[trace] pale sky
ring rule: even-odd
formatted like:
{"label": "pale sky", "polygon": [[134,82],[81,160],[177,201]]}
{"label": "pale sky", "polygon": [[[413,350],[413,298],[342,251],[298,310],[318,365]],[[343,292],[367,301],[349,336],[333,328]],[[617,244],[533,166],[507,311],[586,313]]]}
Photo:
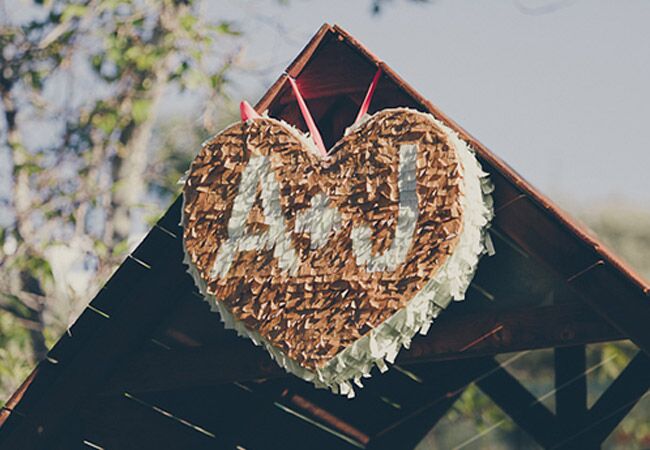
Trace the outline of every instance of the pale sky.
{"label": "pale sky", "polygon": [[[572,209],[582,209],[599,204],[627,204],[650,211],[650,0],[431,0],[427,5],[400,0],[386,1],[381,15],[371,15],[371,0],[267,0],[217,0],[203,3],[206,14],[217,19],[231,18],[241,25],[245,35],[236,43],[244,48],[243,64],[250,69],[245,75],[231,73],[233,95],[255,102],[324,22],[343,26],[424,95],[542,191]],[[200,108],[190,100],[171,96],[162,110],[197,116],[199,122]],[[0,180],[0,192],[7,192],[9,179]],[[0,151],[0,166],[6,166],[3,155]]]}
{"label": "pale sky", "polygon": [[259,1],[231,0],[207,11],[222,16],[226,11],[238,20],[246,13],[249,18],[245,27],[247,60],[264,68],[241,86],[250,85],[252,102],[270,85],[323,22],[342,25],[424,95],[549,196],[583,207],[602,202],[631,202],[635,207],[650,209],[650,1],[578,0],[573,1],[515,0],[436,0],[424,5],[397,0],[386,2],[383,13],[377,16],[370,15],[370,2],[364,0],[288,1],[288,7],[275,4],[262,7]]}

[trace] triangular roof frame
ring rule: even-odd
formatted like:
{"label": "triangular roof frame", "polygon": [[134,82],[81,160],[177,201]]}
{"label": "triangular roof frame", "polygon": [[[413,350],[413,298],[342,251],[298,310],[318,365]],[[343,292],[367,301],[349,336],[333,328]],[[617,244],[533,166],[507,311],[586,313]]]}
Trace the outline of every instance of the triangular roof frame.
{"label": "triangular roof frame", "polygon": [[[581,293],[587,303],[615,327],[625,334],[643,350],[650,354],[650,336],[646,324],[650,322],[641,319],[650,319],[650,284],[610,251],[584,228],[531,185],[512,168],[420,94],[383,62],[346,31],[336,25],[324,24],[284,73],[255,106],[258,111],[273,109],[274,104],[281,103],[289,94],[287,75],[300,80],[306,66],[319,47],[329,39],[335,39],[346,43],[369,63],[366,77],[358,76],[361,90],[377,68],[381,68],[383,72],[394,85],[407,93],[420,110],[429,112],[444,122],[472,145],[485,169],[490,173],[495,184],[495,225],[504,231],[520,246],[557,272]],[[307,88],[302,94],[307,100],[314,95]],[[336,80],[328,80],[328,85],[336,85]],[[543,240],[544,231],[548,233]]]}
{"label": "triangular roof frame", "polygon": [[[269,110],[271,115],[280,114],[301,126],[299,114],[291,110],[291,97],[287,76],[297,78],[307,102],[311,101],[316,112],[325,112],[336,101],[337,89],[347,89],[350,96],[361,95],[378,66],[384,74],[376,95],[393,90],[403,96],[401,103],[431,113],[456,131],[472,145],[485,169],[490,173],[496,188],[494,195],[496,211],[494,227],[565,280],[587,306],[611,326],[610,336],[630,338],[646,355],[650,354],[650,286],[580,226],[529,184],[511,168],[411,87],[391,69],[340,27],[325,24],[257,104],[257,111]],[[178,199],[140,245],[126,260],[79,318],[68,334],[64,335],[0,412],[0,448],[41,448],[54,438],[67,417],[71,416],[83,399],[98,388],[124,359],[124,354],[144,340],[186,292],[195,291],[189,276],[178,277],[182,266],[179,220],[180,203]],[[222,362],[234,354],[244,361],[228,376],[256,377],[284,375],[282,371],[264,361],[269,359],[261,352],[240,353],[239,347],[224,350]],[[342,67],[353,63],[358,86],[343,69],[340,80],[335,74],[325,80],[315,61],[325,65],[336,63]],[[328,51],[334,43],[343,44],[349,51],[349,60],[331,60],[342,56]],[[405,360],[421,358],[422,352],[406,352]],[[149,378],[140,382],[156,382]]]}

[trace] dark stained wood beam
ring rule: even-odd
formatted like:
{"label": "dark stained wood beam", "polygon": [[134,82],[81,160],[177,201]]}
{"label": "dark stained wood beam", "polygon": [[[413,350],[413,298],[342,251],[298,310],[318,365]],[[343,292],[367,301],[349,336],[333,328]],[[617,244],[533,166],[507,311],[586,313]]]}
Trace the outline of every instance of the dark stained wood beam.
{"label": "dark stained wood beam", "polygon": [[[533,187],[510,167],[470,134],[416,91],[396,73],[377,58],[352,36],[337,25],[330,32],[337,34],[345,43],[374,64],[381,67],[385,76],[403,91],[419,107],[430,112],[454,130],[475,149],[484,169],[488,171],[495,186],[495,202],[496,212],[494,224],[525,250],[539,259],[557,273],[564,277],[589,304],[650,356],[650,331],[646,325],[650,320],[650,285],[604,246],[574,220]],[[603,267],[597,273],[607,273],[607,282],[603,276],[597,283],[591,283],[595,274],[588,269],[601,261]],[[617,279],[607,290],[607,283],[611,279]],[[507,203],[499,202],[504,196],[509,198]],[[616,291],[621,286],[625,292]],[[585,273],[588,277],[576,277]],[[600,295],[591,295],[595,291]]]}
{"label": "dark stained wood beam", "polygon": [[411,450],[416,446],[447,412],[468,386],[491,370],[490,358],[475,358],[466,360],[453,361],[442,364],[431,363],[420,366],[414,369],[414,374],[421,378],[429,389],[428,393],[421,398],[419,404],[410,407],[399,420],[389,425],[372,437],[367,448],[371,450]]}
{"label": "dark stained wood beam", "polygon": [[544,447],[549,447],[555,442],[559,433],[557,420],[553,414],[515,378],[502,368],[498,362],[493,360],[492,364],[493,370],[489,375],[477,381],[478,387],[487,395],[526,432]]}
{"label": "dark stained wood beam", "polygon": [[[209,388],[187,389],[142,394],[136,397],[144,403],[151,405],[202,429],[208,431],[216,437],[228,441],[230,445],[213,445],[215,449],[237,449],[236,445],[246,449],[308,449],[312,450],[347,449],[352,450],[363,446],[357,442],[335,433],[332,426],[322,427],[316,426],[302,409],[296,407],[291,403],[281,404],[281,398],[261,395],[246,385],[238,383]],[[184,449],[194,447],[179,445],[158,447]],[[94,402],[102,403],[104,397],[97,397]],[[340,428],[345,428],[345,423],[339,423]],[[91,411],[89,416],[90,420],[95,413]]]}
{"label": "dark stained wood beam", "polygon": [[[161,228],[155,227],[128,259],[143,267],[142,276],[129,282],[126,289],[120,280],[131,280],[130,275],[119,271],[115,274],[91,304],[104,311],[101,315],[90,308],[79,318],[67,338],[62,339],[52,351],[48,359],[39,364],[39,370],[24,391],[21,400],[0,429],[0,448],[23,449],[50,448],[84,399],[101,386],[120,358],[124,358],[139,342],[143,342],[157,324],[193,287],[192,279],[184,274],[182,247],[179,239]],[[177,203],[159,223],[169,227],[166,222],[178,223],[180,208]]]}
{"label": "dark stained wood beam", "polygon": [[565,436],[553,447],[559,449],[588,448],[587,445],[597,449],[635,405],[638,401],[650,388],[650,357],[640,350],[612,384],[601,396],[588,412],[587,417],[582,426],[568,435]]}
{"label": "dark stained wood beam", "polygon": [[239,442],[223,434],[217,435],[208,430],[197,427],[183,417],[177,417],[155,405],[122,395],[116,397],[96,399],[82,406],[79,417],[79,425],[73,428],[73,433],[59,437],[63,442],[59,445],[61,449],[94,448],[82,445],[82,441],[86,441],[100,448],[135,450],[175,448],[196,449],[234,448]]}
{"label": "dark stained wood beam", "polygon": [[[606,320],[627,336],[640,348],[650,354],[650,331],[647,326],[650,321],[650,293],[640,280],[625,272],[623,266],[596,243],[585,235],[580,240],[575,237],[576,230],[572,230],[561,221],[549,219],[548,210],[540,206],[529,196],[519,196],[514,198],[495,212],[494,226],[509,237],[526,252],[538,259],[554,272],[562,276],[582,300]],[[494,182],[496,191],[513,189],[502,174],[491,174]]]}
{"label": "dark stained wood beam", "polygon": [[500,310],[484,311],[468,314],[456,315],[452,308],[435,321],[427,335],[414,338],[411,349],[403,352],[398,362],[413,364],[420,362],[483,356],[525,350],[565,346],[622,339],[624,336],[579,302],[567,304]]}
{"label": "dark stained wood beam", "polygon": [[[558,425],[561,429],[564,436],[569,436],[585,425],[587,417],[587,390],[586,367],[586,345],[578,345],[561,348],[556,348],[554,352],[556,415],[558,419]],[[578,447],[586,449],[590,448],[586,442],[581,442]]]}
{"label": "dark stained wood beam", "polygon": [[[413,340],[411,348],[402,352],[398,358],[398,364],[413,364],[435,361],[482,356],[528,349],[555,347],[622,339],[621,334],[580,303],[575,303],[505,311],[496,311],[457,315],[451,310],[436,320],[427,336],[418,336]],[[274,363],[265,351],[242,338],[241,342],[222,347],[202,347],[178,350],[166,350],[162,349],[139,354],[124,363],[105,386],[105,393],[118,393],[124,390],[135,392],[166,390],[176,387],[188,387],[286,376],[286,372]]]}
{"label": "dark stained wood beam", "polygon": [[608,321],[617,328],[628,335],[633,342],[650,357],[650,329],[648,325],[650,321],[650,295],[641,296],[636,288],[630,285],[623,275],[613,268],[611,264],[603,260],[599,260],[593,264],[569,279],[569,285],[582,294],[583,300]]}

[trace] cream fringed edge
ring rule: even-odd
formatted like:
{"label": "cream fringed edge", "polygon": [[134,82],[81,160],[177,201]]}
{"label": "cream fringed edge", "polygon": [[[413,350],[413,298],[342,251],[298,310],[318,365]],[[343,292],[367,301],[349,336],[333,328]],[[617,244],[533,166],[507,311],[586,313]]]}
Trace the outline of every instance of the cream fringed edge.
{"label": "cream fringed edge", "polygon": [[[487,229],[493,215],[492,196],[493,186],[475,157],[473,150],[452,130],[431,115],[409,109],[409,111],[424,115],[438,126],[447,136],[457,152],[463,173],[463,194],[461,201],[463,216],[462,230],[456,247],[453,252],[422,289],[410,300],[406,306],[315,371],[306,369],[286,356],[283,351],[274,346],[257,332],[249,329],[232,315],[225,305],[207,292],[207,285],[191,262],[183,243],[185,263],[198,288],[210,305],[212,311],[218,311],[226,329],[235,329],[240,336],[248,337],[258,346],[263,345],[277,363],[287,371],[321,388],[328,388],[333,392],[354,398],[353,383],[362,388],[361,378],[368,378],[376,365],[382,373],[388,369],[387,363],[393,363],[401,348],[409,348],[412,338],[418,333],[425,335],[438,314],[447,307],[452,300],[462,301],[470,284],[481,256],[486,253],[494,253]],[[309,149],[317,154],[314,144],[308,136],[283,122]],[[346,134],[371,117],[367,115],[363,121],[353,126]]]}

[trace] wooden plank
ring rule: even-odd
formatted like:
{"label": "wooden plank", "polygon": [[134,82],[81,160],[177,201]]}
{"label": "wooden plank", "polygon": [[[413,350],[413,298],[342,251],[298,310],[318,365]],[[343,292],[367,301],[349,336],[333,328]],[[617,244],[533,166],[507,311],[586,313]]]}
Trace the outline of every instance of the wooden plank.
{"label": "wooden plank", "polygon": [[455,314],[453,309],[445,312],[432,326],[428,336],[419,336],[414,339],[411,349],[403,353],[397,361],[411,363],[431,360],[439,360],[479,356],[533,349],[567,346],[582,343],[598,342],[622,339],[624,336],[583,305],[576,303],[515,309],[502,311],[478,312],[461,316]]}
{"label": "wooden plank", "polygon": [[[333,433],[317,426],[309,421],[282,408],[277,398],[258,394],[243,385],[236,386],[231,384],[208,389],[203,388],[185,389],[156,393],[147,393],[138,397],[147,402],[156,405],[173,414],[180,416],[197,425],[210,431],[217,436],[226,435],[243,448],[254,449],[302,449],[309,448],[326,450],[332,448],[353,449],[358,447]],[[295,408],[291,411],[303,413]]]}
{"label": "wooden plank", "polygon": [[[14,411],[17,406],[21,401],[27,389],[29,388],[39,372],[43,369],[42,365],[38,365],[23,382],[7,401],[0,411],[0,427],[6,422],[9,417]],[[20,418],[15,418],[16,420],[20,420]]]}
{"label": "wooden plank", "polygon": [[[169,412],[124,396],[117,397],[96,399],[81,408],[80,423],[76,438],[79,443],[86,441],[105,449],[135,450],[158,449],[199,449],[234,448],[237,443],[227,436],[218,436],[195,429],[190,422],[182,423],[185,418],[164,414]],[[68,437],[69,442],[74,438]]]}
{"label": "wooden plank", "polygon": [[500,365],[497,361],[492,361],[493,369],[489,376],[480,379],[477,383],[478,387],[487,395],[526,432],[544,447],[549,447],[556,441],[560,433],[557,421],[554,415],[511,375],[504,369]]}
{"label": "wooden plank", "polygon": [[[118,359],[128,354],[134,344],[142,340],[173,305],[182,297],[182,293],[192,289],[193,282],[184,272],[180,240],[170,238],[169,245],[159,246],[156,254],[146,255],[151,261],[152,267],[122,301],[127,305],[114,313],[107,321],[92,334],[83,338],[84,342],[73,356],[57,365],[57,376],[47,379],[50,388],[31,396],[34,401],[23,411],[26,417],[18,426],[10,426],[11,416],[0,431],[0,443],[8,448],[44,448],[55,439],[60,426],[64,423],[65,419],[94,387],[100,385]],[[28,388],[25,397],[31,392]]]}
{"label": "wooden plank", "polygon": [[[398,358],[398,364],[412,364],[433,361],[481,356],[530,349],[572,345],[583,343],[617,340],[625,337],[581,304],[577,303],[504,311],[479,312],[458,317],[452,309],[435,321],[428,335],[414,338],[411,348],[402,352]],[[271,359],[265,351],[246,340],[238,339],[239,343],[228,346],[202,347],[178,350],[158,350],[135,355],[123,365],[105,385],[105,392],[114,393],[124,389],[136,392],[166,390],[175,387],[188,387],[286,376],[285,372]]]}
{"label": "wooden plank", "polygon": [[[586,367],[586,349],[584,345],[555,348],[554,353],[555,379],[555,394],[556,414],[561,431],[564,436],[568,436],[583,426],[587,417],[587,390]],[[580,442],[580,448],[590,448],[586,442]]]}

